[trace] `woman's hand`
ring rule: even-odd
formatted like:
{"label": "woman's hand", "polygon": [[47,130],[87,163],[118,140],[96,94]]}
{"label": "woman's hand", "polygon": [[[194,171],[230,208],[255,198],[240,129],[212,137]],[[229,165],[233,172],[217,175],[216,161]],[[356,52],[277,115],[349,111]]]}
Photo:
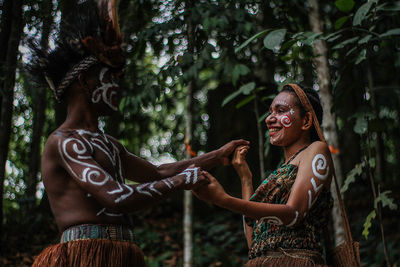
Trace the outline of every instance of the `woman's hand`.
{"label": "woman's hand", "polygon": [[234,155],[232,160],[232,164],[238,174],[241,178],[251,178],[251,172],[245,159],[249,148],[249,146],[240,146],[235,150]]}
{"label": "woman's hand", "polygon": [[193,194],[201,200],[218,205],[222,205],[220,204],[229,196],[225,191],[219,182],[209,173],[205,171],[202,171],[202,174],[209,180],[209,184],[207,185],[199,186],[194,189],[192,189]]}
{"label": "woman's hand", "polygon": [[249,146],[240,146],[235,150],[234,155],[232,160],[232,164],[236,169],[236,167],[240,167],[241,165],[246,164],[246,162],[245,158],[249,148]]}

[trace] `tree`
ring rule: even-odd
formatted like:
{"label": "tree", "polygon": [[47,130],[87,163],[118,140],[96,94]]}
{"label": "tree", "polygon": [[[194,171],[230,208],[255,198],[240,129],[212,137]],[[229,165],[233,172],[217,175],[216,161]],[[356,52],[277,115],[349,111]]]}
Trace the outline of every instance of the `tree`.
{"label": "tree", "polygon": [[[4,7],[2,17],[2,30],[4,30],[4,35],[2,35],[0,43],[3,45],[7,41],[7,45],[2,48],[3,58],[0,59],[1,69],[1,83],[0,85],[1,95],[0,128],[2,129],[0,132],[0,191],[1,197],[0,218],[1,228],[3,223],[3,187],[5,175],[5,165],[7,160],[10,136],[11,132],[11,124],[13,105],[15,79],[19,44],[22,32],[23,21],[22,8],[22,0],[6,0],[4,3]],[[0,237],[2,232],[0,227]]]}

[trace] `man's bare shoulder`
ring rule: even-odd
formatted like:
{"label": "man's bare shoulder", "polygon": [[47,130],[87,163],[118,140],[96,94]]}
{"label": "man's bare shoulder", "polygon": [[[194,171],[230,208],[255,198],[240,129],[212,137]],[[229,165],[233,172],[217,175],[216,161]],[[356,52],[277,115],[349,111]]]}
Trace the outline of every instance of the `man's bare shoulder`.
{"label": "man's bare shoulder", "polygon": [[53,159],[58,159],[61,151],[66,149],[68,150],[74,147],[67,144],[69,143],[76,144],[82,147],[88,148],[89,145],[85,140],[82,135],[83,134],[82,130],[69,130],[57,129],[49,135],[44,148],[43,155],[45,157],[50,157]]}
{"label": "man's bare shoulder", "polygon": [[110,135],[106,134],[106,136],[114,145],[118,150],[120,153],[124,154],[128,152],[124,145],[118,140],[114,137]]}

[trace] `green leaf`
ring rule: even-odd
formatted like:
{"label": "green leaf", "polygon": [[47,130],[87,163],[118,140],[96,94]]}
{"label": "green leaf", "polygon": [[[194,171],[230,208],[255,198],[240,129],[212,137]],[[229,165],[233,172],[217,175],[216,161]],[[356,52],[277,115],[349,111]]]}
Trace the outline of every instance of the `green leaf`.
{"label": "green leaf", "polygon": [[240,90],[238,90],[236,91],[225,98],[222,103],[221,107],[225,107],[224,106],[235,98],[242,93]]}
{"label": "green leaf", "polygon": [[250,102],[255,98],[255,97],[254,93],[253,95],[251,95],[247,97],[241,101],[236,105],[236,109],[238,109]]}
{"label": "green leaf", "polygon": [[256,86],[255,82],[252,82],[248,83],[240,87],[239,90],[245,95],[249,95],[255,88],[255,84]]}
{"label": "green leaf", "polygon": [[336,40],[342,36],[339,34],[337,35],[330,37],[332,38],[327,38],[327,42],[332,42]]}
{"label": "green leaf", "polygon": [[308,38],[303,41],[302,42],[306,45],[312,45],[312,44],[316,38],[322,35],[322,33],[313,33],[307,37]]}
{"label": "green leaf", "polygon": [[388,12],[396,11],[400,11],[400,1],[396,2],[392,4],[385,3],[377,7],[377,10],[382,11],[390,11]]}
{"label": "green leaf", "polygon": [[346,13],[351,11],[353,9],[354,5],[354,1],[352,0],[337,0],[335,3],[336,7],[341,11]]}
{"label": "green leaf", "polygon": [[368,163],[370,167],[371,168],[375,168],[376,164],[375,158],[370,158],[372,159],[369,159]]}
{"label": "green leaf", "polygon": [[377,208],[377,204],[380,202],[382,203],[382,207],[386,207],[387,206],[392,210],[397,210],[397,204],[394,203],[394,199],[387,196],[391,193],[390,189],[379,194],[379,195],[375,200],[375,204],[374,202],[375,209]]}
{"label": "green leaf", "polygon": [[342,193],[346,192],[348,189],[350,184],[354,182],[357,175],[358,177],[362,172],[362,170],[365,165],[364,161],[363,163],[357,164],[355,166],[348,174],[340,191]]}
{"label": "green leaf", "polygon": [[364,224],[364,228],[362,234],[365,238],[366,239],[368,239],[369,231],[369,229],[372,225],[372,220],[376,217],[376,213],[374,209],[373,211],[370,212],[366,219]]}
{"label": "green leaf", "polygon": [[223,107],[224,106],[235,98],[241,94],[248,95],[253,91],[255,87],[255,83],[253,81],[242,86],[236,91],[231,94],[224,99],[221,106]]}
{"label": "green leaf", "polygon": [[263,43],[266,48],[269,49],[273,50],[276,47],[280,45],[284,38],[286,34],[286,29],[279,29],[271,32],[265,37]]}
{"label": "green leaf", "polygon": [[260,117],[258,121],[259,123],[264,121],[269,114],[269,112],[264,113],[261,117]]}
{"label": "green leaf", "polygon": [[392,29],[380,35],[380,37],[384,37],[394,35],[400,35],[400,28],[394,28],[396,29]]}
{"label": "green leaf", "polygon": [[345,16],[343,17],[342,17],[337,20],[336,21],[334,25],[335,30],[336,30],[340,29],[343,25],[349,18],[349,16]]}
{"label": "green leaf", "polygon": [[357,65],[362,62],[362,61],[366,59],[366,55],[367,53],[366,49],[363,49],[358,56],[355,63]]}
{"label": "green leaf", "polygon": [[353,43],[358,40],[358,37],[355,37],[348,39],[338,44],[331,49],[340,49],[347,45],[348,44]]}
{"label": "green leaf", "polygon": [[254,40],[259,38],[263,36],[269,31],[271,30],[269,29],[265,29],[267,30],[264,30],[254,35],[247,40],[237,48],[235,49],[235,53],[237,53],[245,47]]}
{"label": "green leaf", "polygon": [[374,2],[373,1],[369,1],[361,6],[357,11],[353,19],[353,26],[356,26],[361,24],[361,23],[365,18],[367,14]]}
{"label": "green leaf", "polygon": [[354,47],[346,53],[346,56],[348,56],[354,52],[357,48],[358,47]]}
{"label": "green leaf", "polygon": [[358,116],[356,120],[356,124],[354,126],[354,132],[361,135],[362,134],[363,134],[367,131],[368,123],[366,119],[362,116]]}
{"label": "green leaf", "polygon": [[363,44],[368,43],[368,42],[372,37],[372,35],[368,35],[364,37],[358,41],[358,44]]}
{"label": "green leaf", "polygon": [[250,70],[246,65],[240,64],[236,64],[232,72],[232,81],[235,86],[240,76],[242,76],[247,75],[250,71]]}

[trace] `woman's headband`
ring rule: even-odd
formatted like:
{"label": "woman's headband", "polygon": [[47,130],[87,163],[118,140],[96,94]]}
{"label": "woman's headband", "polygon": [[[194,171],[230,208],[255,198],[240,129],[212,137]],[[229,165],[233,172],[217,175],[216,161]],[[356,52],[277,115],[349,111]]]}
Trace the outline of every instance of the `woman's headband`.
{"label": "woman's headband", "polygon": [[313,124],[319,137],[321,141],[326,142],[325,138],[324,137],[318,120],[314,110],[309,100],[304,91],[298,85],[289,83],[291,84],[287,84],[287,86],[289,86],[293,89],[300,100],[301,104],[305,108],[306,112],[311,112],[313,121]]}

